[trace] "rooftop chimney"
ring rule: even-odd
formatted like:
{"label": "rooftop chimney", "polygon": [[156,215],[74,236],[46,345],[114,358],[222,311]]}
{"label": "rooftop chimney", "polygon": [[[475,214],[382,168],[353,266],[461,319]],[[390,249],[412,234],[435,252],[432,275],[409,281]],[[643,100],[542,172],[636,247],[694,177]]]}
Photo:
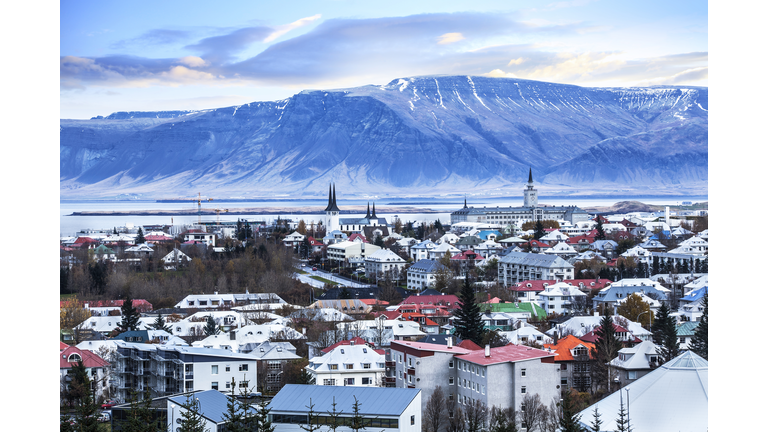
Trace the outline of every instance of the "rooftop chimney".
{"label": "rooftop chimney", "polygon": [[449,349],[452,348],[453,344],[452,336],[448,336],[447,339],[447,346]]}
{"label": "rooftop chimney", "polygon": [[490,345],[485,345],[485,358],[490,357]]}

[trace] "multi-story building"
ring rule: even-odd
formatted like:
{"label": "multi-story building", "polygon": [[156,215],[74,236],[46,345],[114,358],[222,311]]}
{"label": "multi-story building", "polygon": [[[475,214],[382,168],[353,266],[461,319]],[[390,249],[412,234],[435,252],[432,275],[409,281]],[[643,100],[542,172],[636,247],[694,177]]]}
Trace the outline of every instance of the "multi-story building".
{"label": "multi-story building", "polygon": [[257,360],[253,355],[235,353],[229,350],[178,346],[164,346],[153,344],[130,343],[116,340],[116,363],[114,372],[117,377],[118,400],[129,400],[132,391],[143,392],[147,387],[157,396],[165,396],[182,392],[213,389],[225,392],[229,392],[233,379],[236,386],[236,391],[244,390],[248,391],[257,385]]}
{"label": "multi-story building", "polygon": [[365,258],[365,271],[366,277],[373,280],[377,280],[381,278],[385,278],[387,274],[394,276],[399,278],[401,272],[406,262],[402,257],[387,249],[381,249],[369,254]]}
{"label": "multi-story building", "polygon": [[427,259],[423,259],[416,262],[407,269],[407,286],[408,290],[422,290],[429,287],[434,286],[436,276],[440,270],[444,268],[443,264],[438,261]]}
{"label": "multi-story building", "polygon": [[327,246],[327,256],[333,266],[342,266],[349,265],[349,263],[357,263],[362,264],[367,256],[381,249],[379,246],[372,244],[360,242],[343,241]]}
{"label": "multi-story building", "polygon": [[574,279],[574,267],[570,264],[558,256],[554,255],[520,252],[510,252],[498,260],[498,281],[505,286],[510,286],[519,282],[532,279],[537,280],[548,279],[555,280]]}
{"label": "multi-story building", "polygon": [[385,369],[385,355],[368,346],[351,343],[350,345],[340,345],[324,355],[310,359],[309,364],[305,369],[313,376],[316,385],[333,386],[383,386]]}
{"label": "multi-story building", "polygon": [[554,350],[556,355],[555,362],[560,371],[560,384],[561,388],[573,388],[580,392],[585,392],[591,390],[591,351],[594,347],[594,344],[582,341],[575,336],[571,335],[567,335],[566,337],[559,339],[557,344],[544,344],[544,348]]}
{"label": "multi-story building", "polygon": [[449,401],[454,400],[461,405],[469,405],[478,401],[488,407],[513,407],[517,410],[521,409],[522,400],[527,393],[538,394],[542,402],[548,405],[549,401],[560,397],[560,373],[554,362],[555,354],[551,352],[521,345],[511,345],[495,348],[487,347],[483,350],[468,350],[449,345],[396,341],[391,344],[391,358],[395,362],[397,387],[418,388],[425,392],[423,396],[423,404],[427,403],[433,389],[439,386],[443,387]]}
{"label": "multi-story building", "polygon": [[108,362],[93,352],[86,350],[82,350],[74,346],[68,346],[62,343],[63,350],[60,351],[60,386],[62,391],[69,389],[72,381],[72,368],[80,362],[82,362],[89,379],[92,393],[96,399],[103,396],[107,393],[109,386],[107,379],[108,374],[107,369],[111,366]]}
{"label": "multi-story building", "polygon": [[538,293],[538,301],[541,307],[549,314],[555,313],[558,314],[563,314],[574,310],[585,309],[588,302],[586,294],[576,287],[563,282],[558,282],[554,284],[546,286],[544,290]]}

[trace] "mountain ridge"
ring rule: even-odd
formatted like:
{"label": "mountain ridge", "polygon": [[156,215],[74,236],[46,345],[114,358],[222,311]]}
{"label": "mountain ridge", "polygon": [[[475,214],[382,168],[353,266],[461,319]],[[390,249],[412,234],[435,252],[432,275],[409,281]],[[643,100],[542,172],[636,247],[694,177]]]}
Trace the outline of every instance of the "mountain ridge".
{"label": "mountain ridge", "polygon": [[347,193],[403,194],[421,190],[438,194],[521,187],[527,178],[528,169],[533,167],[536,186],[543,191],[620,191],[707,194],[708,89],[699,87],[665,86],[626,88],[591,88],[518,79],[463,76],[431,76],[395,79],[384,85],[330,90],[304,90],[287,99],[198,111],[120,112],[89,120],[61,120],[60,161],[60,189],[62,197],[104,197],[133,192],[147,196],[189,195],[201,189],[209,194],[262,195],[266,192],[323,195],[332,181]]}

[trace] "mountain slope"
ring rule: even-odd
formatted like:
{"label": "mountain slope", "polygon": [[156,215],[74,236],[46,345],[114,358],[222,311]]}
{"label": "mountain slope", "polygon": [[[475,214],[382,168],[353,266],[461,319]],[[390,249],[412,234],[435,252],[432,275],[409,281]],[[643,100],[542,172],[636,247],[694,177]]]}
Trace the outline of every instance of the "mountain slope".
{"label": "mountain slope", "polygon": [[332,181],[349,193],[402,194],[456,193],[481,189],[519,187],[527,178],[528,168],[533,167],[539,189],[598,190],[623,189],[706,193],[707,173],[708,92],[706,88],[589,88],[524,80],[460,76],[434,76],[392,80],[388,85],[321,91],[303,91],[289,99],[195,112],[121,113],[90,120],[61,120],[61,197],[110,196],[120,193],[140,193],[152,196],[190,195],[193,191],[244,196],[262,196],[271,193],[324,194]]}

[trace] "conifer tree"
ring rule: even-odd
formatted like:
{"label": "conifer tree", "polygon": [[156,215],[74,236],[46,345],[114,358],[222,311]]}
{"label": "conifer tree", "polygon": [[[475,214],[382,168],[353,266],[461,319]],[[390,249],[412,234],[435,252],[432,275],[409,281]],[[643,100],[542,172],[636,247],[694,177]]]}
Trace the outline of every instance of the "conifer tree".
{"label": "conifer tree", "polygon": [[562,415],[559,420],[559,424],[561,432],[586,432],[580,423],[581,417],[578,413],[578,410],[570,389],[563,392],[563,397],[561,403]]}
{"label": "conifer tree", "polygon": [[115,423],[120,423],[120,430],[126,432],[159,432],[165,430],[165,425],[160,426],[155,418],[151,405],[152,400],[149,387],[146,387],[141,400],[138,396],[138,392],[132,390],[129,402],[130,408],[127,420],[114,420]]}
{"label": "conifer tree", "polygon": [[307,414],[307,424],[299,424],[299,427],[303,430],[307,432],[314,432],[322,428],[318,423],[318,414],[314,412],[314,405],[310,397],[309,404],[306,408],[308,409]]}
{"label": "conifer tree", "polygon": [[91,382],[87,374],[82,361],[78,361],[78,368],[79,372],[72,379],[71,385],[77,394],[81,395],[76,403],[75,412],[76,430],[80,432],[97,432],[99,427],[96,415],[98,411],[98,406],[94,401],[91,389]]}
{"label": "conifer tree", "polygon": [[140,227],[139,226],[138,231],[135,241],[135,244],[142,244],[146,242],[143,232],[142,228]]}
{"label": "conifer tree", "polygon": [[117,323],[117,329],[120,333],[128,331],[135,331],[139,329],[140,314],[133,306],[133,301],[129,294],[126,299],[125,299],[121,308],[122,321]]}
{"label": "conifer tree", "polygon": [[206,324],[203,330],[206,336],[207,335],[208,336],[217,335],[220,331],[217,325],[212,316],[213,315],[209,315],[207,318]]}
{"label": "conifer tree", "polygon": [[227,400],[226,409],[221,417],[226,423],[226,430],[229,432],[248,432],[252,430],[248,422],[250,415],[250,405],[242,403],[238,400],[235,391],[236,386],[234,378],[231,378],[230,392],[227,396]]}
{"label": "conifer tree", "polygon": [[360,411],[360,402],[354,395],[353,397],[355,401],[353,405],[352,412],[352,416],[348,425],[348,426],[353,432],[358,432],[365,428],[364,419]]}
{"label": "conifer tree", "polygon": [[194,398],[192,393],[188,393],[187,396],[186,402],[182,404],[181,417],[179,432],[211,432],[209,429],[205,428],[205,420],[200,412],[200,404],[198,400]]}
{"label": "conifer tree", "polygon": [[535,227],[534,238],[535,240],[539,240],[544,236],[546,235],[544,228],[543,222],[539,219],[536,223]]}
{"label": "conifer tree", "polygon": [[605,379],[609,393],[611,391],[612,369],[609,362],[615,358],[621,348],[621,342],[617,339],[615,328],[611,316],[606,315],[601,318],[600,325],[594,330],[597,337],[593,354],[595,361],[593,364],[593,370],[598,376],[598,381],[600,378]]}
{"label": "conifer tree", "polygon": [[706,360],[708,359],[708,292],[703,298],[704,309],[703,313],[696,328],[690,344],[690,350]]}
{"label": "conifer tree", "polygon": [[600,418],[602,415],[599,413],[597,405],[595,408],[593,412],[593,420],[591,424],[590,424],[592,431],[593,432],[600,432],[603,421]]}
{"label": "conifer tree", "polygon": [[626,411],[623,403],[622,390],[620,390],[620,405],[619,416],[616,420],[616,427],[615,432],[631,432],[632,430],[630,423],[630,420]]}
{"label": "conifer tree", "polygon": [[261,403],[256,411],[255,419],[257,428],[256,427],[256,432],[274,432],[276,428],[269,419],[269,414],[272,410],[268,408],[266,403]]}
{"label": "conifer tree", "polygon": [[167,332],[172,334],[172,330],[171,326],[167,325],[166,324],[160,313],[159,312],[156,320],[155,320],[151,326],[153,329],[158,330],[163,330]]}
{"label": "conifer tree", "polygon": [[679,344],[676,328],[676,319],[669,314],[669,309],[663,301],[657,313],[656,318],[651,328],[654,342],[657,346],[657,353],[661,358],[661,363],[665,363],[675,357],[680,353]]}
{"label": "conifer tree", "polygon": [[595,240],[605,240],[606,236],[604,231],[603,224],[601,216],[597,215],[597,223],[595,228],[597,232],[595,238]]}
{"label": "conifer tree", "polygon": [[480,308],[476,302],[474,290],[467,274],[460,294],[461,307],[453,311],[455,318],[454,322],[455,330],[455,335],[460,338],[466,340],[471,340],[478,345],[482,345],[485,331],[484,325],[481,319],[481,313]]}

